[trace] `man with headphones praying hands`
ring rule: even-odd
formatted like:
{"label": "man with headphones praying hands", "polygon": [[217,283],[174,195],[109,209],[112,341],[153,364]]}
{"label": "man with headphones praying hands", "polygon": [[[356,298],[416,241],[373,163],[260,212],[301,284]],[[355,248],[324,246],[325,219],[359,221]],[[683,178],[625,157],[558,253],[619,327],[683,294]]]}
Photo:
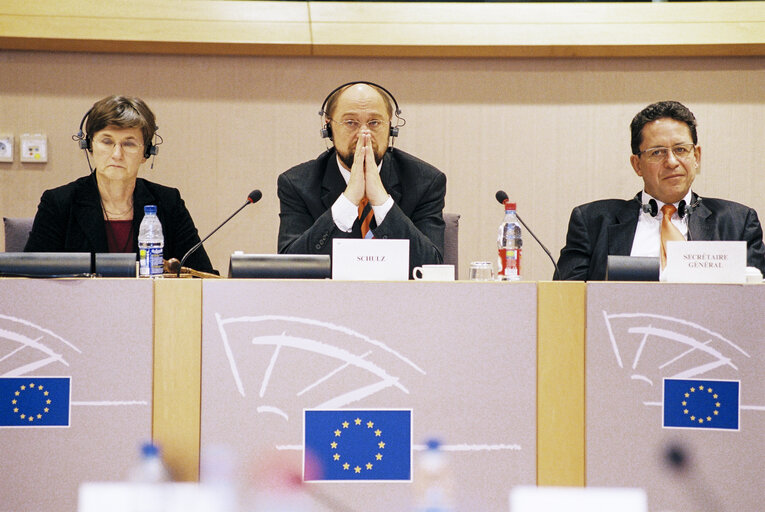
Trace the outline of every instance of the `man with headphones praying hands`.
{"label": "man with headphones praying hands", "polygon": [[320,111],[323,123],[322,136],[331,140],[334,146],[314,160],[295,166],[279,176],[280,222],[278,246],[279,253],[312,254],[331,254],[333,238],[377,238],[408,239],[410,243],[410,270],[423,264],[443,262],[444,229],[443,212],[446,182],[446,176],[433,166],[393,147],[392,142],[398,134],[401,119],[397,101],[387,89],[370,82],[354,82],[340,85],[327,96]]}
{"label": "man with headphones praying hands", "polygon": [[765,249],[762,229],[755,210],[739,203],[715,198],[700,197],[690,189],[696,175],[700,172],[701,148],[698,144],[695,116],[688,108],[676,101],[662,101],[648,106],[636,115],[631,122],[631,164],[636,174],[642,178],[645,188],[630,200],[611,199],[596,201],[576,207],[571,214],[565,246],[561,251],[555,279],[578,280],[605,280],[608,255],[659,257],[664,269],[666,242],[671,240],[732,241],[747,241],[747,265],[758,268],[765,274]]}

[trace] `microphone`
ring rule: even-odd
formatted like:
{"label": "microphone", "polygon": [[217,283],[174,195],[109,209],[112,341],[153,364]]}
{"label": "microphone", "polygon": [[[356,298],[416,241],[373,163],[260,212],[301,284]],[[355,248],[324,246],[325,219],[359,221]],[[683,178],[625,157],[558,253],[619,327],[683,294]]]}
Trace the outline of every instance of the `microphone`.
{"label": "microphone", "polygon": [[[557,264],[552,256],[550,252],[546,247],[536,236],[533,232],[526,224],[518,214],[516,210],[516,216],[521,223],[524,227],[531,235],[539,245],[544,251],[550,259],[555,269],[555,274],[559,276],[561,275]],[[498,202],[504,205],[509,199],[507,193],[502,190],[498,190],[495,195]]]}
{"label": "microphone", "polygon": [[208,239],[236,215],[245,207],[250,204],[255,203],[262,198],[262,193],[259,189],[255,189],[247,196],[247,201],[226,219],[211,232],[198,243],[191,248],[183,257],[180,262],[179,267],[177,272],[177,276],[180,277],[181,270],[185,262],[189,256],[201,247],[204,242]]}
{"label": "microphone", "polygon": [[676,442],[672,442],[664,448],[663,458],[666,465],[680,480],[680,485],[689,496],[696,501],[696,510],[712,512],[722,512],[724,508],[721,501],[713,489],[705,479],[703,474],[696,470],[689,452],[685,446]]}

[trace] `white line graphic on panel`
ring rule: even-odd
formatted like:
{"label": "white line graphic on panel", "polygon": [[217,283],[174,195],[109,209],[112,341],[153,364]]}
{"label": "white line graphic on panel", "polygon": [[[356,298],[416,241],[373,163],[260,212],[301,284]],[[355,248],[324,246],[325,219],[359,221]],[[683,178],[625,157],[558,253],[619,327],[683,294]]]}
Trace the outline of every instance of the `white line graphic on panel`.
{"label": "white line graphic on panel", "polygon": [[[440,445],[439,448],[444,451],[464,452],[479,451],[522,451],[521,445],[515,444],[455,444],[453,445]],[[276,445],[275,448],[280,451],[303,451],[304,445]],[[419,444],[413,444],[412,449],[416,451],[423,451],[427,449],[427,445]]]}
{"label": "white line graphic on panel", "polygon": [[[630,378],[647,382],[652,385],[657,378],[690,378],[697,377],[721,367],[727,366],[734,370],[738,370],[738,366],[734,363],[733,357],[752,357],[736,343],[719,334],[696,323],[670,316],[646,313],[630,313],[610,314],[603,309],[603,315],[610,342],[617,364],[623,369],[623,353],[629,350],[634,350],[632,370],[637,370],[646,350],[653,344],[666,346],[667,342],[683,347],[682,351],[656,366],[655,370],[661,370],[673,366],[682,366],[684,362],[688,362],[687,366],[665,375],[663,371],[652,378],[642,373],[636,373]],[[622,332],[642,335],[636,343],[629,335],[620,340],[614,322],[627,319],[630,324]],[[689,358],[693,355],[707,359],[702,364],[692,363]],[[704,342],[693,336],[696,331],[703,335]],[[732,352],[729,356],[724,352]]]}
{"label": "white line graphic on panel", "polygon": [[289,419],[287,414],[280,409],[276,407],[270,406],[257,406],[257,412],[262,413],[271,413],[276,414],[282,417],[286,420]]}
{"label": "white line graphic on panel", "polygon": [[[280,315],[244,316],[224,318],[221,313],[214,313],[225,355],[235,388],[242,397],[248,397],[247,391],[255,387],[259,390],[257,400],[265,399],[271,392],[285,396],[284,385],[295,386],[304,375],[294,374],[294,360],[301,354],[318,357],[309,360],[305,377],[308,383],[296,385],[295,397],[301,397],[301,402],[283,398],[279,406],[259,404],[255,409],[259,413],[275,415],[289,421],[291,415],[299,416],[304,408],[317,409],[341,409],[352,404],[356,404],[385,390],[395,390],[410,396],[409,385],[404,381],[411,373],[427,375],[425,370],[402,353],[382,342],[350,328],[332,323],[308,318]],[[520,444],[484,444],[443,444],[443,449],[456,452],[521,451]],[[303,444],[275,444],[276,450],[303,451]],[[335,378],[345,389],[341,391],[327,382]],[[392,372],[390,364],[401,364],[399,372]],[[247,351],[247,346],[258,347],[258,352]],[[337,360],[340,364],[327,363],[326,359]],[[425,445],[415,445],[414,449],[425,449]],[[262,330],[271,330],[271,333],[259,335]],[[262,370],[262,378],[256,377]],[[270,353],[262,351],[271,348]]]}
{"label": "white line graphic on panel", "polygon": [[[611,314],[602,310],[610,345],[618,367],[624,368],[623,361],[630,351],[634,351],[630,379],[643,382],[653,387],[657,383],[660,390],[663,378],[686,379],[700,378],[711,371],[722,369],[737,375],[742,364],[751,362],[751,355],[739,345],[721,334],[696,323],[671,316],[647,313],[627,313]],[[765,410],[761,405],[740,405],[741,410]],[[663,403],[648,400],[641,402],[648,407],[661,407]],[[679,352],[673,353],[675,348],[681,348]]]}
{"label": "white line graphic on panel", "polygon": [[65,339],[51,331],[36,324],[20,318],[0,314],[0,320],[5,320],[10,322],[18,328],[23,327],[31,328],[44,335],[34,338],[30,337],[22,333],[0,328],[0,339],[4,339],[19,345],[1,358],[0,362],[6,361],[10,362],[14,356],[26,350],[35,350],[47,356],[35,361],[25,363],[0,373],[0,376],[9,377],[22,376],[53,363],[59,363],[70,366],[62,354],[58,353],[52,348],[41,341],[46,335],[55,338],[76,352],[81,353],[80,349]]}
{"label": "white line graphic on panel", "polygon": [[[765,411],[765,406],[745,405],[739,405],[739,410],[746,410]],[[643,401],[643,405],[651,407],[661,407],[664,405],[660,402],[651,402]]]}
{"label": "white line graphic on panel", "polygon": [[148,405],[148,401],[73,401],[69,403],[73,406],[114,406],[137,405],[141,405],[143,406]]}
{"label": "white line graphic on panel", "polygon": [[[4,340],[10,342],[14,348],[0,358],[0,377],[12,377],[33,376],[31,374],[47,366],[59,363],[67,368],[72,366],[63,353],[58,353],[46,340],[52,339],[53,341],[62,343],[64,347],[82,355],[83,351],[73,343],[52,331],[30,321],[20,318],[3,314],[0,314],[0,321],[6,323],[5,328],[0,327],[0,341]],[[133,401],[70,401],[72,406],[143,406],[149,405],[147,401]],[[43,354],[40,358],[30,362],[28,352]],[[23,363],[14,363],[15,357],[26,357]],[[34,337],[24,333],[23,331],[34,331]]]}
{"label": "white line graphic on panel", "polygon": [[[297,396],[301,396],[301,395],[317,386],[349,366],[351,364],[347,362],[335,369],[297,393]],[[371,354],[371,351],[368,351],[360,356],[360,358],[364,358]]]}
{"label": "white line graphic on panel", "polygon": [[[293,349],[339,360],[341,364],[298,391],[295,396],[301,396],[316,388],[341,372],[353,368],[363,370],[375,377],[376,381],[327,399],[312,407],[321,409],[342,407],[356,402],[388,388],[395,388],[406,394],[410,391],[401,383],[399,378],[369,359],[374,350],[368,350],[358,355],[346,349],[321,341],[300,336],[289,335],[282,325],[281,334],[257,336],[250,339],[251,344],[257,346],[271,346],[275,347],[260,383],[259,397],[263,398],[266,394],[278,361],[283,355],[283,349]],[[381,342],[352,329],[332,323],[302,317],[271,315],[224,318],[217,312],[215,316],[222,340],[224,350],[236,388],[241,396],[247,396],[239,366],[233,350],[234,343],[227,331],[227,327],[245,324],[254,324],[270,321],[274,321],[299,326],[319,327],[337,333],[349,336],[393,356],[407,366],[424,375],[425,371],[404,355]],[[260,406],[257,412],[272,413],[288,419],[289,415],[282,408],[271,406]]]}

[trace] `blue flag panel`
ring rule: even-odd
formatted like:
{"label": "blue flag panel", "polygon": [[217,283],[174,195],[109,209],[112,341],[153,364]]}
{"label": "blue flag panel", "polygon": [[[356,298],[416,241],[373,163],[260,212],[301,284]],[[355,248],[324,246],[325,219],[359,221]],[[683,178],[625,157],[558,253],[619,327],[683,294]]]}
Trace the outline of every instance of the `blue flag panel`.
{"label": "blue flag panel", "polygon": [[70,409],[70,377],[0,377],[0,427],[69,427]]}
{"label": "blue flag panel", "polygon": [[374,481],[411,480],[411,437],[412,419],[411,410],[305,410],[304,415],[304,480],[309,481],[332,480],[355,480]]}
{"label": "blue flag panel", "polygon": [[667,427],[739,430],[739,393],[740,385],[739,381],[704,380],[664,379],[663,426]]}

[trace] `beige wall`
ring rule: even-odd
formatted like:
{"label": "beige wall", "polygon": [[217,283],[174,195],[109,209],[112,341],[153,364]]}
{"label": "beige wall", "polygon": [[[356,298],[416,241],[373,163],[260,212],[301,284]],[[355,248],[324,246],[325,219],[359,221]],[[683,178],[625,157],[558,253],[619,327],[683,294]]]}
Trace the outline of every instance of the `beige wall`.
{"label": "beige wall", "polygon": [[[470,260],[495,258],[495,230],[503,214],[493,195],[501,187],[518,203],[519,212],[556,256],[563,244],[571,207],[596,198],[632,196],[642,185],[629,166],[629,120],[644,105],[662,99],[677,99],[687,104],[699,118],[699,138],[703,149],[702,172],[694,187],[699,193],[738,200],[765,212],[764,186],[759,178],[764,164],[760,148],[765,137],[765,57],[738,58],[550,59],[380,59],[285,57],[180,56],[0,51],[0,133],[13,133],[17,137],[24,132],[44,131],[49,137],[49,163],[43,164],[0,163],[0,213],[4,216],[33,216],[42,190],[68,182],[88,172],[84,157],[71,139],[84,113],[95,100],[113,92],[141,96],[154,109],[164,141],[153,171],[144,166],[143,177],[179,188],[203,235],[245,201],[248,191],[259,187],[265,195],[258,205],[249,207],[205,245],[216,267],[225,273],[231,251],[275,252],[278,226],[277,175],[289,167],[318,155],[325,147],[318,135],[320,103],[337,84],[354,79],[374,80],[395,93],[407,122],[396,145],[436,165],[448,175],[447,210],[462,213],[460,255],[463,278]],[[527,279],[547,279],[553,273],[550,262],[527,234],[524,273]]]}

